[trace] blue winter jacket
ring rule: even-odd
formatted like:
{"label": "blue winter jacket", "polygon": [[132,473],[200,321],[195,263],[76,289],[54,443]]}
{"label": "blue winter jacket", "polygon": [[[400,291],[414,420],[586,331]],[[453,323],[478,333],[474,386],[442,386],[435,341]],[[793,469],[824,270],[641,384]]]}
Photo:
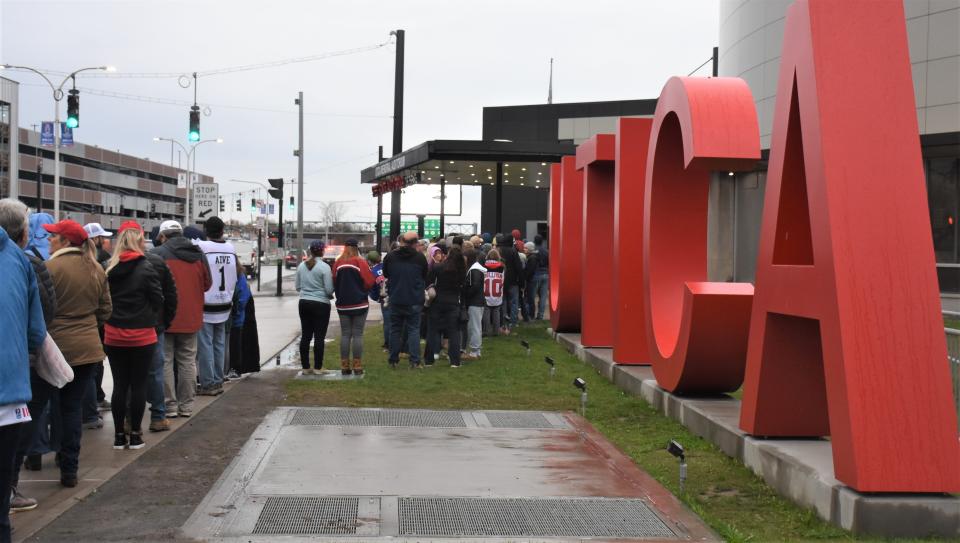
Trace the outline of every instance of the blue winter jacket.
{"label": "blue winter jacket", "polygon": [[0,227],[0,267],[3,271],[0,275],[0,325],[5,340],[4,348],[0,350],[0,405],[24,403],[31,399],[28,353],[37,349],[44,341],[46,333],[36,276],[30,263],[17,244],[12,241],[4,230]]}
{"label": "blue winter jacket", "polygon": [[237,295],[236,302],[233,307],[232,328],[242,328],[245,323],[245,312],[246,306],[252,295],[247,281],[245,275],[241,273],[238,277],[236,288]]}

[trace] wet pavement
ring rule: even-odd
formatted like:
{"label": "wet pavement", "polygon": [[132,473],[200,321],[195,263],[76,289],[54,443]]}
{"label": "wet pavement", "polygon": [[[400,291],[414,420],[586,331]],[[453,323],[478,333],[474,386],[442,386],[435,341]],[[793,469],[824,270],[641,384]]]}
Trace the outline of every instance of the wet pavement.
{"label": "wet pavement", "polygon": [[716,537],[670,493],[644,473],[577,415],[539,412],[398,410],[284,407],[269,414],[183,528],[185,537],[211,541],[333,540],[343,537],[437,539],[483,538],[487,541],[518,537],[526,541],[542,538],[576,540],[587,538],[656,541],[713,541]]}

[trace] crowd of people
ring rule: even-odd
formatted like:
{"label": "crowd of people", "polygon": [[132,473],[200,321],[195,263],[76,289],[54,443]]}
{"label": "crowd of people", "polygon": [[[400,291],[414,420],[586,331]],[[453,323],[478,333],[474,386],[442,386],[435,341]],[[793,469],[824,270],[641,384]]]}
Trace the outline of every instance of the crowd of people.
{"label": "crowd of people", "polygon": [[[20,469],[41,470],[43,453],[54,452],[63,487],[77,486],[82,432],[104,427],[100,411],[110,410],[115,428],[114,450],[140,449],[145,445],[142,426],[147,403],[150,407],[150,432],[168,431],[170,418],[191,417],[195,395],[221,395],[224,382],[260,368],[253,299],[233,246],[224,239],[224,223],[217,217],[208,218],[201,229],[166,220],[152,232],[153,249],[147,250],[147,235],[136,221],[124,221],[115,236],[96,223],[83,225],[68,219],[57,222],[47,213],[32,213],[17,199],[0,199],[0,284],[0,325],[5,330],[6,348],[0,351],[0,491],[0,535],[0,543],[11,540],[10,512],[37,508],[37,500],[22,494],[18,487]],[[102,390],[104,359],[108,360],[114,386],[109,401]],[[50,370],[59,368],[68,377],[64,383],[50,383]]]}
{"label": "crowd of people", "polygon": [[[459,367],[463,360],[478,360],[482,355],[483,336],[508,335],[522,321],[542,320],[548,303],[549,254],[539,234],[532,242],[523,242],[518,229],[509,234],[472,236],[468,240],[456,234],[431,241],[419,238],[415,231],[402,234],[384,258],[376,250],[360,257],[357,240],[347,240],[343,254],[330,266],[323,261],[324,244],[317,240],[310,245],[309,258],[300,264],[296,273],[295,285],[300,294],[299,309],[301,323],[300,358],[304,374],[318,374],[332,371],[323,368],[324,342],[331,312],[331,302],[335,300],[341,328],[340,370],[343,375],[363,374],[363,334],[370,302],[379,303],[383,315],[384,349],[391,367],[398,367],[401,357],[408,359],[411,368],[432,367],[445,349],[451,367]],[[310,358],[312,340],[313,364]]]}

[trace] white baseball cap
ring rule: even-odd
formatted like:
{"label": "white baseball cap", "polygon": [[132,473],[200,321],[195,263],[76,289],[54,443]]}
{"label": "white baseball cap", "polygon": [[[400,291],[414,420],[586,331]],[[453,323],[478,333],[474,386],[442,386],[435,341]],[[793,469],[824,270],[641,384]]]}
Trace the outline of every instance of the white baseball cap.
{"label": "white baseball cap", "polygon": [[159,230],[160,233],[171,231],[175,231],[182,232],[183,228],[182,228],[181,224],[176,221],[172,220],[168,220],[161,223]]}
{"label": "white baseball cap", "polygon": [[100,237],[111,237],[114,235],[110,232],[105,230],[100,223],[89,223],[83,227],[89,238]]}

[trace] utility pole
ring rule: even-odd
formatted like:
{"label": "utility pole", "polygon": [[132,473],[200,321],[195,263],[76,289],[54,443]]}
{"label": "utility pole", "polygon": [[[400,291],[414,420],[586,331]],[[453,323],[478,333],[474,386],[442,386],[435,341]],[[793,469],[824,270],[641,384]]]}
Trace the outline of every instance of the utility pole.
{"label": "utility pole", "polygon": [[[298,158],[298,176],[297,181],[298,185],[297,210],[297,249],[304,249],[303,232],[303,202],[304,196],[303,192],[304,174],[304,160],[303,156],[304,134],[304,114],[303,93],[301,90],[298,94],[298,99],[295,101],[299,108],[299,144],[297,152],[295,153]],[[282,206],[283,202],[278,203]]]}
{"label": "utility pole", "polygon": [[[396,37],[395,79],[393,131],[393,156],[400,154],[402,150],[404,69],[404,56],[405,30],[399,29],[392,32]],[[396,239],[400,236],[401,202],[401,190],[392,191],[391,200],[390,225],[390,240]]]}
{"label": "utility pole", "polygon": [[[382,194],[378,194],[377,199],[377,213],[375,223],[375,238],[377,251],[383,251],[382,238],[382,215],[383,211],[382,204]],[[383,153],[383,147],[381,144],[378,148],[378,163],[383,161],[384,158]]]}
{"label": "utility pole", "polygon": [[718,47],[713,47],[712,54],[712,77],[718,77],[719,59]]}

